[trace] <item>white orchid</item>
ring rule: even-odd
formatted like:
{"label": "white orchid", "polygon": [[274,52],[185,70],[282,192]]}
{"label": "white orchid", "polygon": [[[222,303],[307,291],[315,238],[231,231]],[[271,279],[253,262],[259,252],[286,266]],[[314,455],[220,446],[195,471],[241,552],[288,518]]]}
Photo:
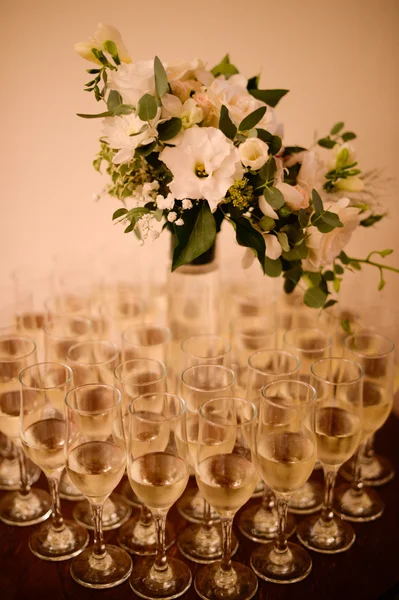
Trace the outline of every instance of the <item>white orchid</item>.
{"label": "white orchid", "polygon": [[110,41],[115,44],[119,58],[122,63],[130,63],[131,59],[120,33],[115,27],[99,23],[96,31],[93,37],[86,42],[80,42],[75,45],[75,51],[82,57],[101,66],[102,64],[95,56],[92,51],[93,48],[102,51],[106,50],[104,46],[105,42]]}
{"label": "white orchid", "polygon": [[141,119],[135,114],[127,115],[113,117],[108,117],[103,120],[103,134],[102,138],[113,150],[119,150],[112,159],[113,164],[121,164],[129,162],[134,156],[136,148],[142,145],[146,145],[151,143],[156,139],[157,135],[156,124],[159,119],[159,115],[149,124]]}
{"label": "white orchid", "polygon": [[162,118],[167,119],[171,117],[177,117],[181,119],[183,129],[187,129],[199,123],[203,120],[203,112],[201,108],[197,106],[195,99],[190,98],[183,103],[175,96],[171,94],[165,94],[162,98]]}
{"label": "white orchid", "polygon": [[243,176],[243,170],[238,150],[224,135],[220,130],[212,127],[193,127],[185,131],[183,139],[179,146],[165,148],[160,154],[160,158],[172,172],[173,179],[169,186],[170,190],[176,199],[190,198],[198,200],[203,199],[207,200],[212,211],[216,210],[218,203],[224,198],[227,191],[232,184]]}

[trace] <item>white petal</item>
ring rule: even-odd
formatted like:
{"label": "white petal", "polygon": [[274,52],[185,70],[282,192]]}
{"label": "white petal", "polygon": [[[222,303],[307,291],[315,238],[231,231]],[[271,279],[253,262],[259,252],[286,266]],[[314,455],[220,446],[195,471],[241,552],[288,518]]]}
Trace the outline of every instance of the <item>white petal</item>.
{"label": "white petal", "polygon": [[272,234],[265,234],[264,237],[266,245],[266,256],[271,259],[275,260],[280,257],[282,252],[282,248],[276,236]]}
{"label": "white petal", "polygon": [[264,197],[265,196],[260,196],[259,199],[259,207],[263,214],[274,219],[278,219],[278,215],[266,201]]}

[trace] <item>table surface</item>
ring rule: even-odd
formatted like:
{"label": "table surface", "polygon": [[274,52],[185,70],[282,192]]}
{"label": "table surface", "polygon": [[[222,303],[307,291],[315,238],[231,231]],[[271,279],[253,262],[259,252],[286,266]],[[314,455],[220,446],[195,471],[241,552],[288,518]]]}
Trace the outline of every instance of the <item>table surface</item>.
{"label": "table surface", "polygon": [[[290,585],[277,585],[260,581],[256,598],[263,600],[319,599],[326,600],[375,600],[379,599],[392,600],[399,598],[399,454],[398,448],[399,432],[399,420],[392,414],[382,431],[377,435],[376,450],[391,459],[395,466],[398,477],[378,490],[387,505],[383,516],[374,522],[355,525],[357,538],[353,547],[345,553],[330,556],[311,552],[313,568],[309,576],[301,582]],[[80,586],[73,581],[69,574],[70,561],[53,563],[37,559],[28,549],[28,538],[34,527],[11,527],[0,523],[0,600],[29,600],[53,598],[59,600],[90,600],[95,598],[103,600],[114,600],[122,598],[137,598],[127,582],[110,590],[91,590]],[[241,545],[235,559],[246,564],[255,545],[246,539],[236,530]],[[174,522],[178,531],[182,531],[186,524],[173,506],[168,517]],[[197,566],[180,556],[177,547],[173,546],[169,553],[182,559],[189,565],[194,576]],[[72,502],[62,501],[64,516],[70,519],[73,506]],[[114,543],[117,534],[113,531],[105,533],[106,542]],[[182,600],[198,598],[192,586]],[[46,481],[42,475],[36,486],[46,488]],[[140,559],[133,556],[133,562]]]}

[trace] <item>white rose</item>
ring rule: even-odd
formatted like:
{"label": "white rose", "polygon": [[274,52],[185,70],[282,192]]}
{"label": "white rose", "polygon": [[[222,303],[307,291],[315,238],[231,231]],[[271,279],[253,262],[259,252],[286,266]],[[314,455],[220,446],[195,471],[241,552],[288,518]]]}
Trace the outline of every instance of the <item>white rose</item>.
{"label": "white rose", "polygon": [[275,184],[275,187],[283,194],[285,203],[291,210],[296,212],[302,209],[308,208],[309,204],[309,197],[306,191],[299,185],[293,186],[283,182]]}
{"label": "white rose", "polygon": [[98,50],[104,50],[104,43],[107,41],[111,41],[115,43],[118,55],[122,63],[130,63],[131,59],[119,31],[115,27],[99,23],[95,35],[86,42],[82,42],[75,44],[75,51],[81,56],[87,60],[101,65],[101,62],[92,54],[92,48],[96,48]]}
{"label": "white rose", "polygon": [[154,73],[154,65],[152,60],[146,61],[137,61],[136,63],[120,65],[117,70],[108,71],[108,78],[107,87],[120,93],[122,97],[123,103],[132,105],[136,107],[141,97],[147,93],[156,96]]}
{"label": "white rose", "polygon": [[267,144],[258,138],[249,138],[239,146],[239,149],[241,160],[244,166],[249,167],[254,170],[258,170],[265,164],[269,157],[268,148]]}
{"label": "white rose", "polygon": [[339,227],[326,234],[320,233],[314,225],[307,228],[307,235],[306,244],[308,248],[308,256],[303,265],[306,270],[313,271],[318,271],[320,267],[330,265],[348,243],[353,232],[359,224],[359,209],[354,207],[349,207],[349,198],[343,198],[328,208],[329,211],[337,214],[344,227]]}

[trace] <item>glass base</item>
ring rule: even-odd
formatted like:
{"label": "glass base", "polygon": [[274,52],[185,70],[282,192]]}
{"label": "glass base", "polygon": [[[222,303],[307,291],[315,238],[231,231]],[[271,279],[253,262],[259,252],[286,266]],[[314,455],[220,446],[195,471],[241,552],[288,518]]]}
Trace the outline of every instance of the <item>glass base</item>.
{"label": "glass base", "polygon": [[153,558],[142,559],[135,567],[129,581],[131,587],[135,594],[143,598],[150,600],[156,599],[171,600],[184,594],[189,588],[192,581],[192,577],[190,569],[181,561],[174,558],[168,557],[168,566],[166,570],[161,572],[157,571],[153,568]]}
{"label": "glass base", "polygon": [[[110,530],[118,528],[128,520],[132,511],[131,507],[123,497],[118,494],[113,494],[104,502],[102,524],[103,530]],[[75,521],[84,527],[91,530],[94,530],[92,515],[91,504],[87,501],[80,502],[74,507],[73,514]]]}
{"label": "glass base", "polygon": [[[267,543],[277,537],[278,527],[278,519],[277,510],[274,508],[268,511],[262,508],[259,504],[256,504],[244,509],[238,517],[238,527],[241,533],[249,539],[259,543]],[[296,527],[296,521],[293,515],[287,514],[285,534],[288,539],[295,531]]]}
{"label": "glass base", "polygon": [[349,549],[354,543],[356,536],[354,530],[349,524],[338,518],[334,518],[327,526],[322,523],[320,515],[309,517],[301,521],[297,530],[297,536],[301,543],[309,549],[319,553],[332,554],[343,552]]}
{"label": "glass base", "polygon": [[288,506],[288,511],[297,514],[311,514],[319,511],[323,505],[324,495],[324,490],[322,485],[312,482],[307,482],[301,489],[291,495]]}
{"label": "glass base", "polygon": [[[156,546],[157,542],[155,525],[153,519],[148,526],[141,524],[140,519],[140,512],[136,508],[136,513],[133,518],[123,525],[120,530],[118,536],[118,544],[125,550],[131,553],[143,556],[152,555],[156,554]],[[174,543],[176,539],[176,534],[173,526],[168,520],[166,523],[166,548],[169,549]]]}
{"label": "glass base", "polygon": [[335,491],[334,506],[334,510],[342,519],[353,522],[365,522],[372,521],[380,517],[384,511],[385,505],[378,493],[372,489],[363,488],[361,493],[351,489],[351,484],[343,484]]}
{"label": "glass base", "polygon": [[[182,555],[194,562],[202,564],[209,564],[222,559],[222,531],[221,524],[217,523],[208,528],[205,527],[204,524],[194,524],[187,526],[179,536],[177,545]],[[231,544],[233,556],[238,550],[238,541],[233,531]]]}
{"label": "glass base", "polygon": [[48,493],[43,490],[36,488],[32,488],[30,492],[27,496],[23,496],[18,492],[11,492],[4,495],[0,502],[0,520],[9,525],[20,526],[30,526],[41,522],[47,519],[51,514],[51,499]]}
{"label": "glass base", "polygon": [[[371,487],[379,487],[391,481],[395,476],[395,470],[391,462],[385,457],[379,455],[375,455],[371,458],[365,458],[361,464],[361,474],[364,485]],[[352,459],[344,464],[339,472],[342,477],[352,483],[354,471],[354,460]]]}
{"label": "glass base", "polygon": [[84,500],[84,496],[81,493],[72,483],[69,476],[65,470],[62,473],[60,480],[59,493],[61,498],[72,501],[79,501]]}
{"label": "glass base", "polygon": [[254,597],[258,588],[258,581],[256,576],[250,568],[240,563],[231,562],[233,572],[224,575],[220,568],[220,561],[210,566],[202,568],[198,571],[195,577],[194,584],[195,590],[200,598],[204,600],[220,600],[224,599],[235,600],[248,600]]}
{"label": "glass base", "polygon": [[264,484],[262,480],[260,480],[256,486],[254,491],[252,495],[251,494],[251,498],[258,498],[263,496],[264,490]]}
{"label": "glass base", "polygon": [[47,523],[42,526],[31,535],[29,539],[29,547],[33,554],[42,559],[50,561],[60,561],[72,558],[82,552],[89,542],[89,534],[85,529],[72,521],[64,521],[65,526],[63,530],[58,532],[53,528],[52,523]]}
{"label": "glass base", "polygon": [[111,545],[105,545],[106,556],[100,560],[95,558],[93,554],[93,547],[87,548],[71,562],[70,571],[72,578],[79,584],[85,587],[97,589],[103,589],[115,587],[127,580],[132,571],[133,564],[129,554],[119,547]]}
{"label": "glass base", "polygon": [[[17,491],[20,487],[20,471],[18,459],[6,457],[0,460],[0,490],[11,491]],[[40,476],[41,470],[33,463],[28,459],[26,459],[27,474],[29,485],[36,483]]]}
{"label": "glass base", "polygon": [[297,544],[288,543],[288,551],[284,553],[280,553],[276,552],[274,542],[257,549],[252,553],[250,561],[251,566],[255,573],[261,578],[269,582],[284,584],[294,583],[302,580],[309,575],[312,567],[312,561],[308,552]]}
{"label": "glass base", "polygon": [[[191,488],[186,490],[176,504],[177,509],[180,515],[189,522],[196,523],[203,523],[204,509],[204,500],[198,489],[199,488]],[[212,521],[219,521],[220,519],[219,515],[211,506],[210,518],[211,516]]]}
{"label": "glass base", "polygon": [[135,506],[136,507],[141,507],[141,502],[138,498],[133,491],[129,482],[130,481],[125,481],[122,485],[120,492],[121,496],[131,505]]}

